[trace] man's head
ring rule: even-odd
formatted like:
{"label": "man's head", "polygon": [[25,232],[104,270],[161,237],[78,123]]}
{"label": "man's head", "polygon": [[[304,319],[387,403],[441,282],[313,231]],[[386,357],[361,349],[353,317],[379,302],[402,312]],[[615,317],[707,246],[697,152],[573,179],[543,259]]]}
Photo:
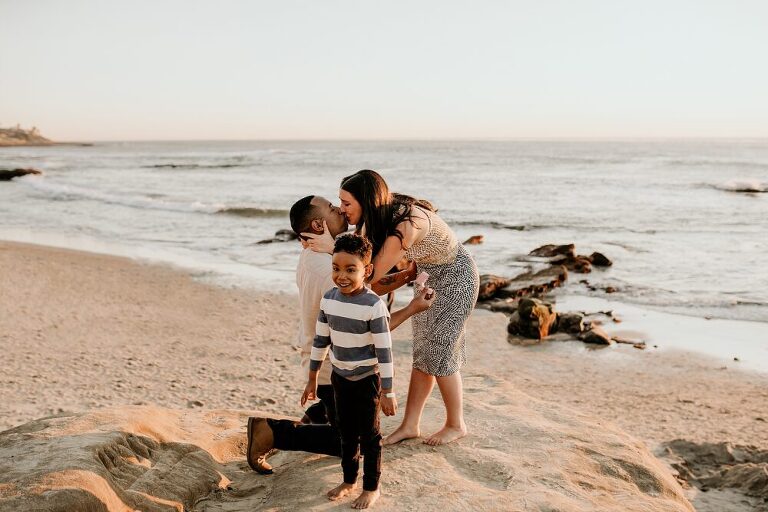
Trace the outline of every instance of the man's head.
{"label": "man's head", "polygon": [[319,234],[323,233],[323,220],[327,223],[328,229],[330,233],[334,237],[348,229],[347,222],[344,216],[339,209],[326,199],[320,196],[307,196],[297,201],[292,207],[289,214],[291,226],[295,233],[300,236],[302,232],[309,232]]}
{"label": "man's head", "polygon": [[355,234],[346,234],[336,240],[333,252],[333,268],[332,277],[334,282],[343,294],[353,294],[361,290],[365,285],[365,281],[371,274],[374,268],[371,262],[372,254],[372,245],[365,237]]}

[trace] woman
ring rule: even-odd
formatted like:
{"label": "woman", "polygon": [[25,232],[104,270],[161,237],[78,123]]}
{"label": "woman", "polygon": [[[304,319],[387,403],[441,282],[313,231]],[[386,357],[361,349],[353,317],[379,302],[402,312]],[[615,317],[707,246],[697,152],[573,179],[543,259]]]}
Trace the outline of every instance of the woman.
{"label": "woman", "polygon": [[[465,324],[476,302],[479,284],[478,272],[473,260],[446,224],[426,203],[407,196],[390,193],[387,184],[379,174],[370,170],[362,170],[342,180],[339,195],[342,211],[350,224],[354,224],[357,231],[368,237],[374,248],[374,271],[370,280],[372,288],[378,294],[386,293],[414,279],[417,272],[425,271],[430,275],[427,285],[436,291],[436,300],[430,309],[412,317],[413,335],[413,364],[404,418],[401,425],[383,443],[390,444],[420,436],[420,420],[427,399],[437,381],[446,409],[446,422],[442,429],[423,441],[432,446],[451,442],[464,436],[467,431],[463,416],[461,368],[465,362]],[[387,272],[404,258],[416,265],[407,271],[387,276]],[[329,249],[329,239],[313,240],[309,244],[317,250]]]}

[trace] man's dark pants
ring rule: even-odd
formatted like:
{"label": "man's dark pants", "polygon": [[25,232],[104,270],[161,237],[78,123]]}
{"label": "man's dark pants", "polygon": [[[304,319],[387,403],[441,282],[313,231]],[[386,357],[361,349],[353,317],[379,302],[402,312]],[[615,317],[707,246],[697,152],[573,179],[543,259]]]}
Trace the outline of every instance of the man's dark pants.
{"label": "man's dark pants", "polygon": [[[329,385],[318,386],[317,395],[324,408],[324,414],[329,420],[329,424],[304,424],[290,420],[281,420],[267,419],[268,423],[273,432],[275,448],[287,451],[302,451],[311,453],[324,454],[337,457],[341,456],[341,443],[338,426],[336,420],[336,411],[333,387]],[[315,413],[309,417],[316,419],[320,419]]]}
{"label": "man's dark pants", "polygon": [[381,471],[381,436],[379,428],[379,415],[380,377],[377,373],[353,382],[333,372],[331,378],[334,392],[338,425],[341,436],[341,456],[345,484],[355,484],[358,475],[361,452],[364,459],[363,468],[363,489],[367,491],[377,490]]}

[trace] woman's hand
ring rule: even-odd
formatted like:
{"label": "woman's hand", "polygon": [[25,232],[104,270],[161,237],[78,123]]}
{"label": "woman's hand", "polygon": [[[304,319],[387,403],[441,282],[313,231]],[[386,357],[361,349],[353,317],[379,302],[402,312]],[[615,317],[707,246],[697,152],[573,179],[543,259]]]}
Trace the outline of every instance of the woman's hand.
{"label": "woman's hand", "polygon": [[302,232],[301,235],[307,239],[306,242],[308,247],[315,252],[318,252],[332,254],[335,242],[335,240],[329,231],[325,220],[323,220],[323,233],[319,234],[307,232]]}
{"label": "woman's hand", "polygon": [[425,287],[418,292],[406,307],[408,308],[411,314],[417,314],[430,308],[436,299],[436,294],[432,288]]}

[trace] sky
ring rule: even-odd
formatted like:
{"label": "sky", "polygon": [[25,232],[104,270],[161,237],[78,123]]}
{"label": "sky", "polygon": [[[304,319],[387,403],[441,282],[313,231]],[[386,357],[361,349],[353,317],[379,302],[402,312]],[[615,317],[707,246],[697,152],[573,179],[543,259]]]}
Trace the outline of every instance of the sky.
{"label": "sky", "polygon": [[768,137],[768,3],[763,0],[511,1],[222,0],[86,1],[0,0],[0,125],[37,126],[43,134],[57,140],[438,139],[701,137]]}

